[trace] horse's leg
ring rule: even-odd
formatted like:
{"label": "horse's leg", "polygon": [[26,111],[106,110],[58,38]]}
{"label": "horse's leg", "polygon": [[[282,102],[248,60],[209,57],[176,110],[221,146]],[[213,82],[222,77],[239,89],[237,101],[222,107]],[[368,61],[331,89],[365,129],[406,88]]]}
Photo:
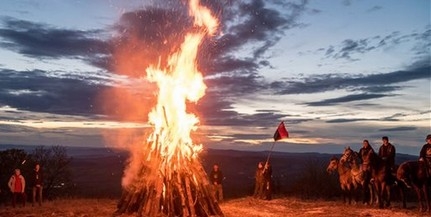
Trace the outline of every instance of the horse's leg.
{"label": "horse's leg", "polygon": [[401,198],[402,204],[402,206],[405,210],[406,208],[406,204],[405,191],[403,186],[401,185],[399,185],[399,193]]}
{"label": "horse's leg", "polygon": [[417,195],[419,212],[420,211],[424,210],[423,209],[422,199],[421,192],[421,188],[420,190],[419,186],[414,185],[414,189]]}
{"label": "horse's leg", "polygon": [[379,208],[383,208],[384,200],[384,191],[385,191],[384,187],[385,187],[383,183],[378,183],[378,196],[379,194],[378,199],[378,204]]}
{"label": "horse's leg", "polygon": [[341,185],[341,187],[343,198],[343,202],[346,203],[346,190],[344,186],[345,185]]}
{"label": "horse's leg", "polygon": [[389,207],[390,206],[391,192],[391,186],[385,183],[383,183],[384,188],[383,189],[385,190],[386,194],[386,207]]}
{"label": "horse's leg", "polygon": [[351,186],[349,186],[347,187],[348,197],[348,204],[350,205],[351,204],[352,196],[352,190]]}
{"label": "horse's leg", "polygon": [[426,182],[422,187],[422,193],[423,191],[425,201],[426,209],[427,212],[431,212],[431,210],[429,196],[428,187]]}
{"label": "horse's leg", "polygon": [[369,191],[370,200],[368,201],[370,201],[370,205],[371,205],[376,201],[375,188],[373,184],[369,183],[368,185]]}

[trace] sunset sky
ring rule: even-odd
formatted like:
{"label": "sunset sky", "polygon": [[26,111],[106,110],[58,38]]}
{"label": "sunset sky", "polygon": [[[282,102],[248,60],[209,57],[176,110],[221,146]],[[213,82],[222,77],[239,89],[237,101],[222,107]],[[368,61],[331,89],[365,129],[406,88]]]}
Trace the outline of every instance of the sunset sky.
{"label": "sunset sky", "polygon": [[[275,151],[340,153],[346,145],[358,151],[364,139],[368,139],[376,150],[380,145],[382,136],[388,136],[399,152],[417,155],[427,134],[431,134],[431,32],[429,0],[339,0],[325,1],[317,0],[301,1],[267,0],[203,0],[203,4],[209,7],[219,19],[220,28],[217,34],[203,42],[198,59],[199,70],[203,73],[207,87],[206,94],[196,105],[190,105],[202,121],[194,138],[208,148],[247,150],[268,150],[273,142],[272,136],[280,121],[284,121],[291,138],[278,142]],[[190,22],[185,1],[171,0],[133,1],[111,0],[40,0],[0,1],[0,144],[86,146],[90,147],[127,146],[128,141],[113,139],[121,131],[141,132],[149,129],[146,116],[155,88],[145,80],[145,67],[167,51],[182,37]]]}

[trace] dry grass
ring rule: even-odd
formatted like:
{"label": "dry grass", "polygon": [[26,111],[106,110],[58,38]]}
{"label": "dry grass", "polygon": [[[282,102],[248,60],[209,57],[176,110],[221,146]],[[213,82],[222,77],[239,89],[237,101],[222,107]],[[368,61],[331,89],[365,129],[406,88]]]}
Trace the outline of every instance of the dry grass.
{"label": "dry grass", "polygon": [[[278,217],[282,216],[307,217],[317,216],[322,217],[341,217],[348,216],[377,217],[401,217],[424,216],[430,216],[425,213],[420,213],[414,208],[405,210],[398,208],[399,204],[395,203],[391,208],[385,209],[378,209],[373,207],[362,205],[346,205],[340,202],[330,201],[306,201],[293,198],[280,198],[269,201],[258,200],[248,197],[228,201],[220,205],[226,217]],[[33,207],[29,204],[31,206],[13,208],[9,207],[0,207],[0,217],[90,217],[105,217],[112,216],[115,211],[117,201],[106,199],[71,199],[69,200],[58,200],[44,203],[42,207],[37,206]],[[132,217],[135,215],[123,215],[120,217]]]}

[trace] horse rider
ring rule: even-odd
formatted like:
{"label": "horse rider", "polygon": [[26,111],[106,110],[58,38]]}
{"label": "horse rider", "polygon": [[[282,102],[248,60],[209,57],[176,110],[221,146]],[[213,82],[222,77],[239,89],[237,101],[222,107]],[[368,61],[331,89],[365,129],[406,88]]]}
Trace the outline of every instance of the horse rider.
{"label": "horse rider", "polygon": [[424,161],[425,163],[427,173],[427,177],[430,177],[430,171],[429,171],[431,168],[431,134],[428,134],[425,140],[427,143],[423,145],[422,149],[421,149],[419,157],[419,161]]}
{"label": "horse rider", "polygon": [[392,171],[394,168],[395,162],[395,158],[396,150],[394,146],[390,143],[388,138],[387,136],[383,136],[382,139],[382,144],[379,149],[379,153],[378,154],[381,159],[386,162],[386,163],[390,168]]}
{"label": "horse rider", "polygon": [[[365,181],[364,186],[368,186],[371,180],[371,161],[370,163],[371,157],[375,154],[374,150],[371,145],[370,145],[368,140],[363,140],[363,146],[359,151],[359,156],[362,162],[361,169],[363,171],[365,179],[363,180]],[[368,188],[365,188],[365,195],[368,195],[365,197],[371,197],[370,192]],[[364,203],[369,200],[369,198],[365,198],[364,196]]]}
{"label": "horse rider", "polygon": [[382,144],[379,149],[379,153],[378,154],[380,158],[384,161],[387,167],[387,172],[391,180],[388,182],[395,181],[395,178],[393,174],[393,173],[397,172],[395,170],[395,158],[396,150],[394,146],[390,143],[388,138],[387,136],[383,136],[382,139]]}

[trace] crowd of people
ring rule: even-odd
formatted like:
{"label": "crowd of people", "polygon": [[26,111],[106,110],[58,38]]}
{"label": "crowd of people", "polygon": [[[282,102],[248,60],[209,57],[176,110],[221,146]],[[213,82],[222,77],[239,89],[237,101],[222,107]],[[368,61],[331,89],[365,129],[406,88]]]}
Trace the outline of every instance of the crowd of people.
{"label": "crowd of people", "polygon": [[9,178],[8,185],[9,189],[12,194],[12,207],[16,207],[17,203],[21,203],[24,208],[27,200],[27,196],[25,191],[27,183],[28,183],[31,189],[32,195],[32,207],[37,203],[42,207],[43,178],[43,174],[41,170],[41,166],[38,164],[36,164],[32,173],[28,180],[26,183],[26,178],[21,174],[21,170],[17,167],[14,171],[14,174]]}

